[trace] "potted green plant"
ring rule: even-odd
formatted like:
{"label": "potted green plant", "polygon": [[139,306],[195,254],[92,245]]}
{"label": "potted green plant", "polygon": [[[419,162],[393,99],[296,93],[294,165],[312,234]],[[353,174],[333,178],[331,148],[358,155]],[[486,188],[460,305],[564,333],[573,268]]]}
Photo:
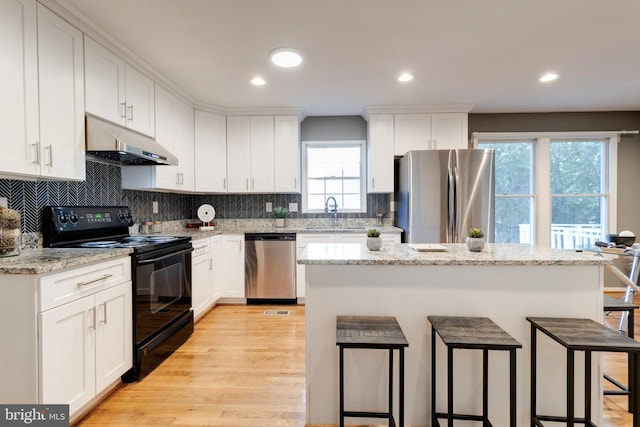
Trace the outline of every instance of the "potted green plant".
{"label": "potted green plant", "polygon": [[380,231],[374,228],[370,228],[367,233],[367,246],[369,250],[374,251],[379,251],[382,246],[382,240],[380,236]]}
{"label": "potted green plant", "polygon": [[275,218],[275,226],[278,227],[284,227],[285,225],[285,219],[287,216],[289,212],[289,210],[285,207],[279,206],[277,206],[273,208],[273,214]]}
{"label": "potted green plant", "polygon": [[484,233],[481,229],[477,228],[471,228],[468,233],[466,240],[466,245],[469,251],[478,252],[482,251],[485,245]]}

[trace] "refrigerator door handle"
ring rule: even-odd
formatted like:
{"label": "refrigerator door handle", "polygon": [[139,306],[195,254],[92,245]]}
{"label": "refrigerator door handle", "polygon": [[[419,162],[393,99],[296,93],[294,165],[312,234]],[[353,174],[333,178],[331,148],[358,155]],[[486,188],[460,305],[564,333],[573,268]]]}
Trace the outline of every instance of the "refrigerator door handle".
{"label": "refrigerator door handle", "polygon": [[448,179],[448,210],[447,233],[447,243],[455,243],[456,223],[456,208],[455,210],[456,202],[456,190],[455,192],[456,184],[456,180],[457,168],[452,166],[449,168]]}

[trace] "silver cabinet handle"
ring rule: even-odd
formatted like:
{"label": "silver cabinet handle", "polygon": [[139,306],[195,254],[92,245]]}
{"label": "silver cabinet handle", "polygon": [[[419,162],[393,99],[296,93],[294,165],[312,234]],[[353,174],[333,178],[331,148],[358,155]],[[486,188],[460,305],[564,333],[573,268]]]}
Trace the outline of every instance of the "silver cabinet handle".
{"label": "silver cabinet handle", "polygon": [[92,323],[90,327],[91,329],[95,330],[96,328],[96,308],[94,307],[88,310],[91,312],[91,317]]}
{"label": "silver cabinet handle", "polygon": [[254,190],[255,188],[255,180],[253,177],[251,180],[252,184],[251,185],[251,189]]}
{"label": "silver cabinet handle", "polygon": [[113,276],[113,274],[106,274],[101,277],[88,281],[84,282],[80,282],[76,285],[79,287],[85,286],[90,284],[105,280]]}
{"label": "silver cabinet handle", "polygon": [[101,321],[101,323],[107,324],[107,307],[106,302],[102,304],[101,304],[103,308],[103,318]]}
{"label": "silver cabinet handle", "polygon": [[435,139],[433,139],[433,148],[434,150],[437,149],[437,140]]}
{"label": "silver cabinet handle", "polygon": [[127,119],[129,121],[133,121],[133,105],[129,105],[128,107],[127,105],[127,109],[129,113]]}
{"label": "silver cabinet handle", "polygon": [[226,177],[224,177],[223,180],[223,189],[226,189]]}
{"label": "silver cabinet handle", "polygon": [[249,178],[246,178],[246,188],[248,191],[249,187]]}
{"label": "silver cabinet handle", "polygon": [[34,160],[31,162],[34,164],[39,165],[40,163],[40,156],[39,141],[36,141],[36,143],[32,144],[32,146],[34,150],[35,155],[34,156]]}
{"label": "silver cabinet handle", "polygon": [[126,102],[123,102],[119,105],[121,105],[121,118],[127,119],[126,118],[126,111],[127,109]]}
{"label": "silver cabinet handle", "polygon": [[49,151],[49,162],[45,165],[52,167],[53,165],[53,145],[50,144],[50,145],[45,148]]}
{"label": "silver cabinet handle", "polygon": [[209,270],[213,270],[212,258],[209,258]]}
{"label": "silver cabinet handle", "polygon": [[179,177],[180,174],[178,173],[176,173],[176,182],[175,180],[176,185],[179,185],[180,184]]}
{"label": "silver cabinet handle", "polygon": [[180,173],[180,184],[183,185],[184,185],[184,173]]}
{"label": "silver cabinet handle", "polygon": [[375,189],[375,177],[372,177],[372,189]]}
{"label": "silver cabinet handle", "polygon": [[294,189],[297,190],[297,177],[294,177]]}

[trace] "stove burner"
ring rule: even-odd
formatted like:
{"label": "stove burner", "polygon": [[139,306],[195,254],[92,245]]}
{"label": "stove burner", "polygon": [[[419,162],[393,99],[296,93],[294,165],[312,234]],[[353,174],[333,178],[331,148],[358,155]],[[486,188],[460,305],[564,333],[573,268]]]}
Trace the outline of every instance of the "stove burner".
{"label": "stove burner", "polygon": [[177,239],[177,237],[169,236],[149,236],[145,238],[147,239],[146,240],[150,242],[159,243],[171,241]]}
{"label": "stove burner", "polygon": [[83,243],[79,246],[89,248],[107,248],[114,247],[119,243],[115,241],[95,241],[93,242],[87,242]]}
{"label": "stove burner", "polygon": [[144,236],[128,236],[123,239],[130,242],[142,242],[146,241],[146,237]]}

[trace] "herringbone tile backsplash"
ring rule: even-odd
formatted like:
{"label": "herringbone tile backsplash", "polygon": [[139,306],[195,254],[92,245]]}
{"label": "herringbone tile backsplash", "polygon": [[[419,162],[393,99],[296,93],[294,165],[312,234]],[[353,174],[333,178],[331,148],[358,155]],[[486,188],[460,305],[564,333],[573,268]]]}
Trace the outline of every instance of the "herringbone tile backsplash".
{"label": "herringbone tile backsplash", "polygon": [[[197,208],[204,203],[212,204],[216,209],[216,217],[227,219],[271,218],[272,214],[265,211],[265,202],[272,202],[273,206],[289,206],[289,203],[297,203],[300,208],[302,204],[301,194],[216,195],[193,195],[158,192],[122,190],[121,170],[120,166],[87,161],[86,166],[87,181],[29,181],[0,179],[0,197],[8,198],[8,207],[19,211],[22,216],[22,233],[42,232],[41,215],[42,207],[47,205],[68,206],[84,205],[95,206],[128,206],[133,210],[135,218],[141,220],[161,220],[166,221],[196,218]],[[386,194],[367,195],[367,214],[339,214],[343,218],[375,218],[377,212],[388,212],[390,196]],[[290,213],[290,218],[304,218],[325,217],[325,214],[303,214],[299,213]],[[152,214],[152,201],[158,201],[160,214]]]}

